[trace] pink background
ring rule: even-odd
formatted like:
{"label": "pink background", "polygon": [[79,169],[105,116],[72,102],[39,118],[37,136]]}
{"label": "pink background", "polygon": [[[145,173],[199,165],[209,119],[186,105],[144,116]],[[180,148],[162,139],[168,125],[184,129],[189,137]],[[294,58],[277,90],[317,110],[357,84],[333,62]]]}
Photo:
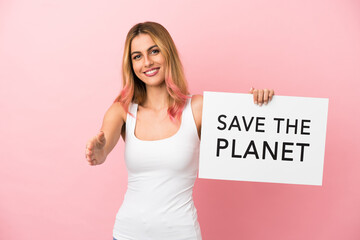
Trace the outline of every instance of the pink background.
{"label": "pink background", "polygon": [[194,190],[194,197],[204,240],[270,239],[291,240],[315,239],[320,240],[360,240],[360,158],[359,146],[360,12],[360,2],[353,0],[319,0],[189,1],[124,1],[114,0],[100,1],[78,0],[2,0],[0,4],[0,104],[1,113],[0,174],[0,239],[12,240],[29,239],[43,240],[84,239],[88,240],[111,239],[115,215],[122,202],[127,183],[127,175],[123,158],[124,145],[121,140],[102,166],[89,167],[84,157],[85,142],[98,132],[105,112],[121,89],[120,70],[124,42],[127,31],[136,23],[149,20],[163,24],[171,33],[180,53],[192,93],[202,93],[203,90],[246,93],[252,85],[257,88],[274,88],[277,95],[329,98],[329,105],[323,186],[311,186],[267,183],[239,182],[197,179]]}

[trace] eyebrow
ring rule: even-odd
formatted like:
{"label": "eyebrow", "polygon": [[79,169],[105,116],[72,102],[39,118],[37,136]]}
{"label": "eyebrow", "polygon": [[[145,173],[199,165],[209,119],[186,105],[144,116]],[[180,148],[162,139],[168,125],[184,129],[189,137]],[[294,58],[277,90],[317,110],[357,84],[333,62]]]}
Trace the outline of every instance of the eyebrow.
{"label": "eyebrow", "polygon": [[[150,47],[146,50],[148,51],[155,47],[159,47],[156,45],[154,45]],[[132,51],[131,56],[136,53],[142,53],[138,51],[134,51],[136,52],[133,52]]]}

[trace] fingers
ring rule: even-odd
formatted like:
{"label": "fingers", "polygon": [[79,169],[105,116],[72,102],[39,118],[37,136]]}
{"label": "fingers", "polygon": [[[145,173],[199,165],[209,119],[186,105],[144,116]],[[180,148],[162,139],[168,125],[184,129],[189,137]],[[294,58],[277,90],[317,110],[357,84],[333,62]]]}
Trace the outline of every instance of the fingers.
{"label": "fingers", "polygon": [[266,105],[268,103],[269,99],[269,90],[268,89],[264,89],[264,104]]}
{"label": "fingers", "polygon": [[90,141],[86,144],[85,157],[88,161],[91,161],[92,149],[93,151],[92,142]]}
{"label": "fingers", "polygon": [[258,104],[258,90],[253,90],[253,99],[255,104]]}
{"label": "fingers", "polygon": [[269,95],[269,100],[271,101],[274,94],[274,90],[270,90]]}
{"label": "fingers", "polygon": [[97,160],[95,159],[93,159],[93,155],[91,151],[89,155],[88,153],[86,156],[86,158],[88,162],[88,164],[94,166],[92,165],[97,165]]}
{"label": "fingers", "polygon": [[258,92],[258,102],[259,106],[262,106],[263,102],[263,96],[264,92],[261,88]]}
{"label": "fingers", "polygon": [[85,150],[85,159],[87,160],[88,164],[92,166],[101,164],[105,161],[104,156],[104,147],[106,143],[105,133],[101,130],[97,135],[93,137],[87,142]]}
{"label": "fingers", "polygon": [[94,153],[94,147],[98,145],[104,145],[105,141],[105,139],[104,132],[100,132],[98,135],[92,138],[87,142],[85,152],[85,157],[89,164],[90,165],[95,165],[99,164],[97,162],[93,153]]}
{"label": "fingers", "polygon": [[92,146],[91,142],[87,144],[86,147],[85,153],[85,157],[89,164],[90,165],[92,165],[97,162],[93,159],[92,160],[93,156]]}
{"label": "fingers", "polygon": [[252,94],[254,90],[254,88],[252,86],[251,89],[249,91],[250,94]]}
{"label": "fingers", "polygon": [[264,89],[257,89],[251,88],[249,92],[253,94],[253,97],[254,103],[260,106],[263,104],[267,105],[272,99],[272,98],[274,95],[274,90]]}

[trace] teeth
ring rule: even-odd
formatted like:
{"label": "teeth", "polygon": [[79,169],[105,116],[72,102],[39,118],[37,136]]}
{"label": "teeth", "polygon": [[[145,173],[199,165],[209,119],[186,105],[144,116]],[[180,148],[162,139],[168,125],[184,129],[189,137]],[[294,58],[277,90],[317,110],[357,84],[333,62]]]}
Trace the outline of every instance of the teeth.
{"label": "teeth", "polygon": [[155,69],[147,72],[144,73],[148,74],[151,74],[157,71],[159,69]]}

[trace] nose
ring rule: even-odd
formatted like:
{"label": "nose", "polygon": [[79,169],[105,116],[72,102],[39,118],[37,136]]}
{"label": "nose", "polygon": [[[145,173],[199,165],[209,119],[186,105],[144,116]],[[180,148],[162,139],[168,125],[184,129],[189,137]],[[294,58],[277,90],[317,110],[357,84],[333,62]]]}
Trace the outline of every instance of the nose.
{"label": "nose", "polygon": [[153,62],[150,56],[145,55],[144,57],[144,61],[145,67],[148,67],[152,65],[153,63]]}

